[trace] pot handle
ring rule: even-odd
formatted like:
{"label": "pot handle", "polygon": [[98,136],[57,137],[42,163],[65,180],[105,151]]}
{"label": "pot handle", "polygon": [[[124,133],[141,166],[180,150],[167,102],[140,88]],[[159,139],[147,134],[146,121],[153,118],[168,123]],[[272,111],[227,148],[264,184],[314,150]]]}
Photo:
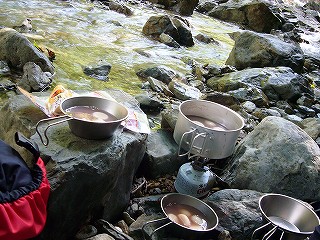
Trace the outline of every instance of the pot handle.
{"label": "pot handle", "polygon": [[[70,116],[64,115],[62,116],[49,118],[47,119],[43,119],[39,121],[36,125],[36,131],[38,134],[39,135],[40,139],[44,146],[47,146],[49,143],[49,139],[47,135],[47,130],[52,126],[68,121],[72,119]],[[57,120],[60,120],[58,119],[62,119],[64,120],[57,121],[53,123],[47,125],[47,127],[45,128],[43,133],[46,140],[45,142],[43,138],[42,139],[42,135],[41,135],[39,130],[39,126],[45,123]],[[63,119],[64,118],[66,119]]]}
{"label": "pot handle", "polygon": [[[190,157],[191,149],[195,149],[196,150],[198,154],[194,154],[197,155],[201,156],[204,150],[204,147],[207,140],[208,135],[205,133],[198,133],[192,140],[192,142],[190,146],[190,149],[188,153],[189,153],[189,159]],[[202,141],[202,146],[199,147],[194,144],[196,140],[197,139],[201,137],[204,138],[203,143]]]}
{"label": "pot handle", "polygon": [[270,230],[270,231],[266,233],[262,239],[263,240],[273,239],[270,237],[274,234],[278,227],[276,226],[274,227]]}
{"label": "pot handle", "polygon": [[258,234],[257,238],[259,238],[259,231],[264,229],[266,227],[272,223],[270,222],[267,223],[261,226],[254,230],[253,234],[252,232],[251,240],[252,240],[256,239],[256,235]]}
{"label": "pot handle", "polygon": [[[145,239],[146,239],[145,237],[145,233],[146,231],[144,229],[147,225],[155,223],[166,220],[170,220],[166,217],[165,217],[163,218],[162,218],[146,222],[142,227],[142,231],[144,238]],[[171,224],[172,223],[171,221],[167,223],[153,230],[153,231],[149,237],[152,240],[152,237],[154,233],[163,228]]]}
{"label": "pot handle", "polygon": [[[191,148],[191,144],[189,150],[186,152],[181,154],[182,144],[187,137],[191,134],[193,135],[195,133],[196,129],[191,129],[190,131],[186,132],[183,133],[179,143],[178,154],[178,156],[183,157],[181,156],[185,156],[189,154],[190,154]],[[187,144],[189,143],[187,142],[186,142]],[[191,137],[192,139],[192,136]]]}

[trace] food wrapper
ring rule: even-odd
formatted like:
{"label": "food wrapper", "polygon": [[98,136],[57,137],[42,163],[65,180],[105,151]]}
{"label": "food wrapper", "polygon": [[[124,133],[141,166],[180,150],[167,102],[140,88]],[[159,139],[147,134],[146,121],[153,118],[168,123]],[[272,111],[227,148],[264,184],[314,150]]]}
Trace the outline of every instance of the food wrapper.
{"label": "food wrapper", "polygon": [[[70,90],[66,89],[62,85],[57,85],[53,90],[49,96],[50,97],[39,97],[32,94],[28,92],[20,87],[17,87],[20,92],[29,99],[43,112],[49,117],[59,116],[63,114],[60,109],[60,105],[63,100],[70,97],[77,96],[90,96],[101,97],[105,98],[109,100],[116,101],[115,99],[110,96],[111,95],[104,91],[99,91],[89,92],[81,94],[81,95]],[[146,114],[127,107],[129,113],[127,120],[121,123],[125,128],[134,132],[144,133],[148,134],[151,132]]]}

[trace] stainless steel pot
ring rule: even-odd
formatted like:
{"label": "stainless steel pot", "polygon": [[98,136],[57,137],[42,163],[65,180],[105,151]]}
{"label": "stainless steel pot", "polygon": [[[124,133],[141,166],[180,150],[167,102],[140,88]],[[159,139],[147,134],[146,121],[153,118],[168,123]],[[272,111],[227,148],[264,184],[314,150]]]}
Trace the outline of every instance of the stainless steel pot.
{"label": "stainless steel pot", "polygon": [[[121,123],[123,121],[127,119],[128,115],[128,111],[126,107],[121,104],[114,101],[103,98],[88,96],[77,96],[66,99],[61,103],[60,108],[64,115],[63,116],[40,120],[36,126],[36,130],[41,140],[44,145],[48,145],[49,141],[47,134],[47,130],[52,126],[68,121],[69,128],[73,134],[82,138],[89,139],[105,139],[111,137]],[[91,121],[83,119],[79,119],[69,116],[66,110],[72,107],[77,107],[79,106],[92,107],[103,111],[114,116],[117,119],[103,122],[99,122]],[[41,134],[40,135],[39,126],[48,122],[54,122],[46,126],[44,131],[44,135],[47,141],[44,141]]]}
{"label": "stainless steel pot", "polygon": [[[266,235],[267,239],[274,239],[271,237],[281,230],[281,235],[279,239],[286,240],[303,240],[310,236],[313,232],[316,226],[320,224],[319,218],[316,214],[311,208],[301,201],[288,196],[283,195],[279,194],[266,194],[260,198],[259,203],[259,207],[262,214],[264,218],[268,223],[262,227],[269,225],[273,226]],[[259,232],[259,229],[255,230]]]}
{"label": "stainless steel pot", "polygon": [[[208,205],[204,202],[192,196],[178,193],[171,193],[164,196],[161,200],[161,208],[166,217],[145,223],[142,229],[144,230],[147,225],[163,221],[166,221],[167,223],[155,229],[152,233],[150,239],[154,233],[159,230],[167,226],[171,225],[171,232],[173,232],[173,235],[183,237],[188,236],[188,240],[189,238],[198,239],[194,237],[199,237],[205,233],[209,232],[216,228],[218,224],[218,217],[214,210]],[[167,206],[168,207],[176,204],[180,204],[189,206],[193,207],[201,212],[206,218],[207,224],[207,228],[202,230],[197,230],[186,227],[171,220],[170,219],[166,210]]]}
{"label": "stainless steel pot", "polygon": [[[182,102],[179,108],[178,118],[176,123],[173,136],[177,144],[179,144],[179,154],[180,156],[193,154],[202,157],[213,159],[220,159],[228,157],[233,153],[236,142],[240,132],[244,125],[244,120],[238,113],[222,105],[213,102],[202,100],[190,100]],[[185,153],[181,154],[181,148],[185,150]]]}

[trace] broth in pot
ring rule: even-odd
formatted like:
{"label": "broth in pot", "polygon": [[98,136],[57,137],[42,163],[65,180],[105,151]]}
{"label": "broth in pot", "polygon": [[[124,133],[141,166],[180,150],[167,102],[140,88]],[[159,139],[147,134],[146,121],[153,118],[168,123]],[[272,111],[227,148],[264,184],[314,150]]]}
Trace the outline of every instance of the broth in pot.
{"label": "broth in pot", "polygon": [[169,205],[165,207],[165,212],[166,212],[169,219],[175,223],[191,229],[194,230],[206,230],[208,225],[207,222],[206,217],[202,212],[195,208],[191,206],[184,204],[169,204]]}
{"label": "broth in pot", "polygon": [[99,108],[92,106],[72,106],[74,107],[67,108],[65,111],[70,117],[78,119],[83,120],[94,122],[101,122],[101,123],[119,120],[116,117],[106,111],[100,110]]}

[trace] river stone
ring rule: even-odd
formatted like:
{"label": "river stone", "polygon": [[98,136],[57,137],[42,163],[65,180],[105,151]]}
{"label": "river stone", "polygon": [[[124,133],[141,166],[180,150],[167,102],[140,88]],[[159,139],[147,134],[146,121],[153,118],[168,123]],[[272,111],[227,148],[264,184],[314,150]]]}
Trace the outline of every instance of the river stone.
{"label": "river stone", "polygon": [[219,222],[218,228],[220,231],[225,230],[229,231],[231,235],[233,240],[246,240],[250,239],[253,232],[257,227],[261,226],[262,221],[261,214],[259,211],[259,198],[264,195],[259,192],[250,190],[224,189],[216,192],[208,196],[204,201],[210,206],[211,206],[218,216]]}
{"label": "river stone", "polygon": [[106,63],[99,66],[88,66],[83,69],[83,72],[87,75],[93,78],[103,81],[108,81],[108,76],[111,70],[112,65],[108,63]]}
{"label": "river stone", "polygon": [[289,43],[284,42],[274,35],[257,33],[250,31],[244,31],[235,33],[231,36],[235,39],[235,44],[226,62],[226,64],[234,66],[239,70],[251,67],[251,68],[285,66],[292,68],[295,72],[299,73],[303,70],[304,57],[303,52],[299,46]]}
{"label": "river stone", "polygon": [[145,78],[152,77],[163,82],[167,84],[173,80],[177,75],[177,73],[172,69],[166,66],[154,66],[156,67],[152,67],[145,69],[140,70],[135,74],[138,76],[142,78]]}
{"label": "river stone", "polygon": [[146,153],[143,160],[141,164],[141,168],[145,176],[152,178],[156,178],[162,176],[166,174],[172,174],[180,168],[180,166],[186,162],[186,159],[182,157],[178,157],[178,147],[177,143],[173,139],[172,131],[163,129],[158,130],[153,132],[148,136]]}
{"label": "river stone", "polygon": [[[48,212],[46,225],[39,238],[48,240],[59,239],[73,239],[82,225],[95,216],[101,216],[108,220],[114,219],[120,215],[129,203],[133,178],[146,150],[146,135],[123,130],[120,126],[111,138],[104,140],[88,140],[77,137],[71,133],[67,123],[60,124],[49,129],[48,134],[50,141],[48,146],[44,147],[35,131],[35,124],[46,116],[23,95],[19,95],[9,99],[5,105],[1,106],[0,113],[0,138],[6,141],[13,146],[14,132],[19,131],[38,143],[42,158],[47,164],[48,179],[51,186],[51,192],[47,208]],[[120,91],[108,89],[108,93],[114,98],[126,106],[139,111],[138,102],[131,96]],[[43,96],[49,93],[40,93],[36,96]]]}
{"label": "river stone", "polygon": [[199,2],[199,0],[179,0],[177,4],[176,5],[172,7],[173,10],[183,16],[188,16],[192,15],[194,10],[197,6]]}
{"label": "river stone", "polygon": [[200,90],[196,88],[183,83],[178,81],[171,81],[168,86],[171,91],[175,96],[177,98],[181,100],[199,99],[203,97],[203,95]]}
{"label": "river stone", "polygon": [[315,140],[319,137],[320,137],[320,119],[318,118],[306,118],[301,121],[299,125],[311,138]]}
{"label": "river stone", "polygon": [[320,182],[319,168],[320,164],[320,149],[316,142],[304,131],[296,125],[280,117],[269,116],[263,119],[239,144],[236,148],[232,158],[227,166],[223,177],[229,184],[232,188],[243,189],[249,189],[267,193],[270,192],[279,193],[303,200],[314,201],[320,199],[320,193],[318,189]]}
{"label": "river stone", "polygon": [[44,72],[49,72],[53,74],[54,72],[54,67],[48,58],[33,45],[26,37],[14,30],[10,28],[0,28],[0,60],[6,61],[10,67],[16,68],[22,70],[23,66],[28,62],[33,62],[37,64]]}
{"label": "river stone", "polygon": [[193,38],[192,40],[192,35],[188,21],[182,18],[177,16],[171,17],[167,15],[161,15],[157,16],[151,16],[147,21],[143,27],[142,31],[144,35],[153,37],[158,40],[160,35],[164,33],[170,36],[180,45],[189,47],[194,45]]}
{"label": "river stone", "polygon": [[179,105],[181,104],[168,104],[164,106],[166,107],[165,108],[161,113],[162,118],[161,123],[161,127],[164,128],[174,129],[175,127],[179,112]]}
{"label": "river stone", "polygon": [[[44,73],[38,65],[33,62],[28,62],[24,65],[23,70],[23,75],[21,79],[22,80],[19,80],[17,84],[25,90],[29,92],[38,91],[40,91],[49,87],[51,83],[51,80],[46,73]],[[47,73],[50,74],[51,76],[51,73]]]}
{"label": "river stone", "polygon": [[241,1],[235,0],[229,0],[228,2],[220,4],[212,9],[207,13],[209,16],[217,18],[226,21],[231,22],[235,22],[241,25],[247,26],[249,28],[257,32],[261,32],[268,33],[273,29],[279,29],[282,24],[280,19],[275,15],[264,1],[258,0],[245,0]]}
{"label": "river stone", "polygon": [[[213,90],[225,92],[235,90],[241,88],[249,88],[251,87],[261,89],[267,97],[266,102],[269,98],[269,100],[296,100],[302,95],[303,91],[311,92],[310,85],[306,80],[296,73],[292,71],[292,69],[288,67],[267,67],[263,68],[258,68],[246,69],[239,71],[235,72],[227,73],[222,76],[218,76],[212,77],[207,80],[207,86]],[[266,97],[261,96],[265,99]]]}

